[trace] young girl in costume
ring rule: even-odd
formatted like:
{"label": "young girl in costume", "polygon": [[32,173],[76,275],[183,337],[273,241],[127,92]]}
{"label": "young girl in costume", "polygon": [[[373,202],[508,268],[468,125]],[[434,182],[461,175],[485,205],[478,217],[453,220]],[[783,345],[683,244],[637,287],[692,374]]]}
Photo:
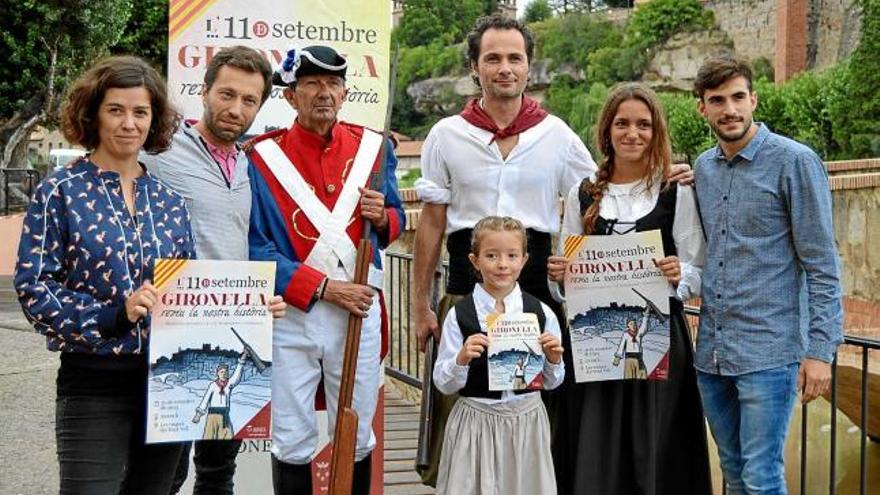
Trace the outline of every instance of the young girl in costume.
{"label": "young girl in costume", "polygon": [[550,308],[519,288],[517,279],[527,259],[525,229],[519,221],[511,218],[490,216],[480,220],[473,229],[469,258],[482,280],[473,291],[450,310],[444,322],[441,341],[433,376],[436,387],[445,394],[459,393],[461,397],[453,408],[445,430],[437,487],[437,494],[473,495],[500,494],[509,495],[556,494],[556,487],[551,455],[548,415],[537,391],[489,391],[488,356],[487,317],[507,313],[535,313],[542,331],[538,341],[546,358],[542,372],[544,389],[553,389],[564,379],[559,323]]}
{"label": "young girl in costume", "polygon": [[[644,85],[626,82],[614,88],[606,100],[597,127],[597,145],[604,158],[597,172],[572,188],[566,200],[562,235],[617,235],[635,231],[660,230],[666,257],[654,260],[670,284],[670,342],[667,380],[621,380],[577,384],[570,376],[564,387],[565,418],[557,427],[553,455],[567,464],[559,469],[571,475],[558,481],[560,493],[607,495],[643,494],[647,495],[712,494],[705,427],[693,363],[693,349],[681,302],[699,295],[705,245],[692,188],[666,181],[671,160],[670,142],[662,109],[655,93]],[[562,281],[566,266],[565,258],[556,256],[549,258],[548,273],[552,280]]]}

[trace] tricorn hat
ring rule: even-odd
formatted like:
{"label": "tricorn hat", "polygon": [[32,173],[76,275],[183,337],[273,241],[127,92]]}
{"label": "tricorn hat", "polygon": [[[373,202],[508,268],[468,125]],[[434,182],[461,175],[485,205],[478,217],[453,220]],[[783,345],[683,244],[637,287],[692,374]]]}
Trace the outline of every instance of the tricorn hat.
{"label": "tricorn hat", "polygon": [[298,78],[308,75],[325,74],[335,75],[345,79],[347,66],[347,60],[331,47],[319,45],[313,45],[305,48],[292,48],[287,52],[287,56],[282,63],[282,67],[273,73],[273,84],[279,86],[294,86]]}

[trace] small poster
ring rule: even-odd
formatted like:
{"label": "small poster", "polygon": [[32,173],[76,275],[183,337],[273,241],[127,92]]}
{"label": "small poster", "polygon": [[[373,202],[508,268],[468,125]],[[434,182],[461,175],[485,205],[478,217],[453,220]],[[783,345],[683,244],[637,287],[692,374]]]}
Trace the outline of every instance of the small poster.
{"label": "small poster", "polygon": [[498,391],[534,389],[543,389],[543,373],[544,355],[538,340],[540,335],[539,320],[534,313],[511,313],[490,317],[487,326],[487,333],[489,341],[488,360],[489,391]]}
{"label": "small poster", "polygon": [[263,262],[161,259],[157,261],[154,272],[154,284],[159,290],[159,300],[151,313],[151,324],[147,401],[147,443],[198,440],[256,439],[270,438],[270,412],[272,352],[272,317],[267,302],[274,292],[275,262]]}
{"label": "small poster", "polygon": [[630,379],[665,380],[667,376],[670,335],[669,298],[672,294],[670,285],[653,261],[665,257],[660,230],[652,230],[621,235],[569,236],[564,243],[564,255],[569,261],[565,276],[566,303],[575,377],[576,382]]}

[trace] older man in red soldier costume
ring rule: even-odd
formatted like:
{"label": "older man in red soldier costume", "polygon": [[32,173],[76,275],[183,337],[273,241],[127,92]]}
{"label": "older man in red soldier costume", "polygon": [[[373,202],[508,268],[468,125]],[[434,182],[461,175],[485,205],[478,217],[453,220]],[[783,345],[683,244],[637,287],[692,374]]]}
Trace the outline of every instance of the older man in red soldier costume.
{"label": "older man in red soldier costume", "polygon": [[[345,86],[346,60],[330,47],[313,46],[289,52],[280,72],[276,72],[276,84],[285,86],[284,97],[298,113],[292,128],[272,132],[254,139],[249,152],[253,202],[249,240],[251,259],[277,261],[276,288],[292,308],[285,317],[276,321],[273,339],[272,421],[273,425],[273,483],[276,494],[311,494],[310,464],[316,453],[318,437],[314,399],[322,377],[330,420],[329,431],[333,433],[348,317],[351,313],[364,318],[352,405],[358,414],[353,494],[369,494],[370,478],[370,456],[376,441],[371,429],[381,375],[380,358],[381,297],[382,278],[380,249],[395,241],[405,224],[395,176],[396,160],[390,146],[386,146],[387,167],[379,171],[382,135],[363,127],[336,120],[347,92]],[[363,233],[363,218],[372,222],[373,257],[367,286],[353,283],[356,243]]]}

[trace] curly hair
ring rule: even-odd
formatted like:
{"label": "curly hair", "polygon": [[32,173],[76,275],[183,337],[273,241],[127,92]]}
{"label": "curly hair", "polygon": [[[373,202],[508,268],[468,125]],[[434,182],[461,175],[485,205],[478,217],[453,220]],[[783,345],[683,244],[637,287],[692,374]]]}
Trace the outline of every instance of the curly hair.
{"label": "curly hair", "polygon": [[522,249],[524,254],[527,250],[527,234],[524,225],[517,219],[507,216],[487,216],[478,221],[472,230],[471,243],[471,252],[475,255],[479,255],[481,242],[487,232],[515,232],[519,233],[522,239]]}
{"label": "curly hair", "polygon": [[652,119],[652,139],[646,151],[648,165],[646,171],[646,187],[650,190],[654,180],[668,176],[671,164],[671,146],[665,116],[660,102],[656,94],[648,87],[639,83],[622,83],[614,87],[606,99],[596,129],[596,146],[604,157],[599,165],[595,181],[584,181],[585,192],[594,200],[584,213],[582,223],[585,235],[593,233],[598,218],[600,203],[613,174],[615,153],[611,138],[611,129],[619,107],[624,102],[630,100],[642,101],[649,109]]}
{"label": "curly hair", "polygon": [[[535,46],[535,39],[531,30],[523,23],[515,19],[505,17],[499,14],[495,14],[487,16],[481,17],[477,20],[473,29],[468,33],[467,38],[468,67],[474,66],[478,64],[481,48],[482,38],[485,32],[490,29],[505,30],[516,30],[520,32],[523,37],[525,45],[527,61],[530,63],[533,58]],[[475,76],[471,76],[474,82],[480,88],[479,79]]]}
{"label": "curly hair", "polygon": [[89,150],[94,150],[100,142],[98,130],[98,110],[108,89],[115,88],[124,89],[142,87],[150,93],[152,116],[149,132],[143,147],[148,152],[155,153],[167,150],[181,118],[168,100],[166,85],[159,73],[142,59],[132,56],[113,56],[101,59],[81,75],[70,88],[61,111],[60,126],[66,139]]}

